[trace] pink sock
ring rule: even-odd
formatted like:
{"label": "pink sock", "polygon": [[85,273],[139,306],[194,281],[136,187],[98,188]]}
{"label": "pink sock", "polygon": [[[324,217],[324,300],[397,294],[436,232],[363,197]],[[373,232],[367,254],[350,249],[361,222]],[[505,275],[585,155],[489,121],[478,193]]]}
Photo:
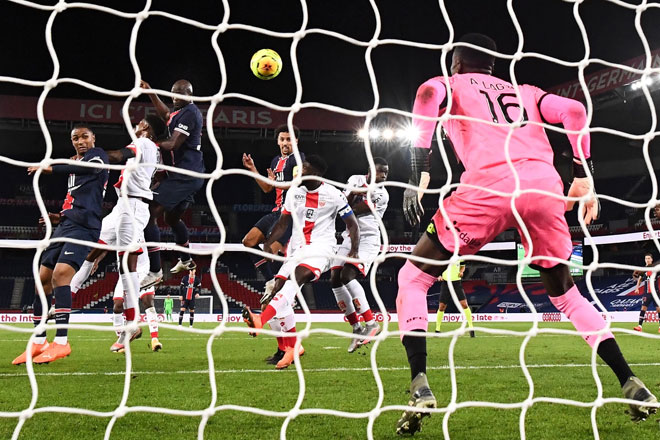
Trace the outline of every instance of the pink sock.
{"label": "pink sock", "polygon": [[[577,331],[582,332],[593,332],[598,331],[606,327],[606,322],[599,311],[582,296],[575,285],[564,294],[558,297],[550,297],[550,300],[557,309],[565,314],[573,324]],[[593,348],[597,340],[599,335],[582,335],[583,339]],[[610,331],[599,336],[601,342],[614,336]]]}
{"label": "pink sock", "polygon": [[427,330],[428,322],[428,309],[426,296],[429,288],[435,283],[436,277],[425,273],[408,261],[403,265],[398,274],[398,282],[399,288],[396,302],[399,326],[400,331]]}

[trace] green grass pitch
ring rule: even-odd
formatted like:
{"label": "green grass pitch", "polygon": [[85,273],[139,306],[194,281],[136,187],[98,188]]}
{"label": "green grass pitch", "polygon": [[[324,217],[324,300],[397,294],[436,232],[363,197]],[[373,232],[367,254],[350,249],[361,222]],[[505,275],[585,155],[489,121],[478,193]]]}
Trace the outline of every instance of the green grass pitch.
{"label": "green grass pitch", "polygon": [[[262,335],[254,339],[243,333],[229,332],[215,339],[212,346],[216,374],[218,411],[208,420],[203,439],[277,439],[285,417],[266,416],[235,410],[232,405],[247,406],[283,413],[294,406],[299,394],[299,381],[294,367],[278,372],[262,360],[276,350],[274,338]],[[148,347],[148,333],[133,343],[133,368],[127,405],[198,411],[208,408],[212,398],[206,351],[208,335],[161,329],[162,352],[152,353]],[[72,356],[49,365],[35,366],[39,392],[36,408],[55,406],[72,407],[104,412],[113,411],[123,398],[125,356],[109,352],[114,336],[108,325],[105,331],[71,330]],[[302,341],[307,353],[301,360],[305,379],[305,392],[301,409],[321,408],[331,410],[368,413],[378,404],[378,389],[370,367],[372,346],[352,354],[347,353],[348,338],[320,333]],[[474,401],[510,404],[525,401],[530,390],[520,367],[519,354],[524,337],[481,333],[474,339],[461,335],[454,348],[458,403]],[[587,402],[595,400],[597,392],[590,365],[590,349],[578,336],[539,334],[530,340],[524,354],[534,382],[534,395]],[[591,409],[564,404],[539,402],[529,408],[524,419],[527,440],[592,440]],[[521,410],[479,407],[460,408],[447,420],[451,439],[518,439]],[[171,439],[197,439],[200,417],[137,412],[130,412],[115,422],[109,438],[118,440]],[[49,412],[36,414],[24,423],[19,439],[102,439],[111,418]],[[21,411],[29,406],[31,393],[25,366],[15,367],[10,361],[24,349],[27,334],[0,330],[0,412]],[[367,439],[368,418],[348,418],[331,415],[302,414],[289,422],[285,435],[290,439]],[[383,407],[406,404],[410,379],[404,352],[398,337],[390,337],[378,346],[377,359],[384,390]],[[658,414],[639,424],[630,423],[623,404],[607,403],[597,410],[596,419],[601,439],[660,439]],[[658,340],[617,333],[618,342],[637,374],[656,395],[660,385]],[[451,337],[428,340],[429,380],[440,407],[448,405],[452,394],[448,356]],[[376,439],[396,438],[395,424],[402,411],[391,409],[382,412],[375,420],[372,431]],[[424,429],[415,439],[443,439],[443,414],[436,414],[425,420]],[[603,383],[605,397],[622,397],[617,380],[608,368],[599,363],[598,372]],[[16,417],[0,417],[0,439],[10,439],[18,422]],[[525,331],[532,324],[508,323],[504,324],[481,324],[482,328]],[[313,328],[349,329],[345,324],[314,324]],[[541,324],[541,328],[572,328],[566,324]],[[211,329],[213,324],[197,324],[196,329]],[[648,333],[658,331],[651,323],[644,328]],[[443,332],[457,328],[445,323]]]}

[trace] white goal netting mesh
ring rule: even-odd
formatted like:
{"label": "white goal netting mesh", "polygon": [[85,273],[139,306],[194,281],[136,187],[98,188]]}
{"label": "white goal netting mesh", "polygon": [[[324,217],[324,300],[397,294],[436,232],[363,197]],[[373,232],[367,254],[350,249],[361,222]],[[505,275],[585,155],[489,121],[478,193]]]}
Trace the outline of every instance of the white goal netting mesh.
{"label": "white goal netting mesh", "polygon": [[[453,23],[443,1],[437,4],[449,33],[446,43],[438,44],[381,38],[381,15],[377,1],[369,1],[376,25],[370,40],[360,40],[332,31],[308,27],[308,4],[301,0],[302,20],[296,32],[278,32],[230,21],[230,2],[223,1],[224,14],[221,24],[210,24],[157,10],[158,3],[147,0],[142,11],[131,13],[90,3],[68,3],[62,0],[52,7],[28,1],[10,0],[21,7],[46,11],[50,14],[44,32],[53,67],[52,76],[46,81],[27,80],[15,77],[0,76],[0,82],[16,84],[41,89],[38,105],[38,120],[47,148],[40,163],[27,163],[0,155],[0,162],[17,167],[39,166],[43,168],[70,160],[52,158],[53,144],[43,107],[51,91],[61,84],[73,84],[107,96],[124,100],[123,117],[127,132],[133,133],[128,109],[133,100],[148,93],[169,97],[176,96],[166,90],[145,90],[140,88],[141,72],[135,53],[141,27],[148,18],[162,17],[188,26],[213,32],[210,41],[217,58],[223,80],[218,92],[210,96],[194,96],[196,102],[209,103],[205,131],[217,157],[216,167],[208,173],[196,173],[164,166],[160,168],[206,179],[205,193],[210,212],[222,233],[217,245],[190,248],[191,254],[212,256],[211,267],[215,267],[219,257],[226,252],[259,252],[226,244],[226,230],[212,196],[212,186],[228,175],[257,176],[243,169],[225,168],[222,148],[213,130],[213,115],[217,106],[226,99],[238,99],[275,110],[288,112],[288,123],[293,125],[296,114],[305,109],[323,109],[334,113],[364,118],[364,126],[368,131],[373,120],[384,113],[411,119],[410,107],[386,108],[381,106],[381,98],[371,53],[382,45],[396,45],[437,51],[443,75],[448,75],[447,63],[449,54],[457,46]],[[366,432],[359,434],[372,440],[376,419],[386,411],[406,411],[404,397],[399,405],[385,405],[385,391],[379,367],[378,349],[386,339],[400,336],[396,324],[384,321],[382,331],[373,344],[370,355],[371,371],[379,396],[369,411],[355,412],[303,407],[306,396],[306,377],[304,363],[294,362],[298,380],[298,396],[293,406],[280,411],[247,406],[220,404],[218,395],[223,386],[216,373],[213,351],[214,339],[233,332],[247,337],[248,329],[221,322],[213,329],[190,328],[181,331],[209,336],[206,350],[211,398],[204,410],[187,410],[153,406],[131,406],[127,404],[134,377],[130,344],[126,352],[123,393],[119,405],[112,411],[102,412],[79,408],[37,405],[41,388],[32,362],[26,363],[31,396],[30,404],[21,411],[0,412],[0,417],[17,421],[11,438],[18,439],[27,420],[41,413],[64,413],[108,419],[103,439],[111,438],[115,424],[130,413],[154,413],[167,415],[199,417],[198,438],[203,439],[210,418],[222,411],[236,411],[281,418],[280,437],[286,438],[290,422],[302,415],[324,415],[368,420]],[[113,90],[74,78],[62,77],[52,29],[60,14],[71,9],[87,9],[134,21],[130,39],[130,60],[136,78],[131,90]],[[651,112],[651,125],[647,133],[638,135],[606,128],[586,126],[579,134],[600,132],[643,142],[643,155],[652,183],[652,196],[647,203],[636,203],[599,193],[599,198],[632,208],[645,209],[645,222],[650,232],[654,229],[651,223],[652,209],[660,202],[649,147],[658,134],[655,108],[648,84],[660,70],[652,65],[651,48],[639,23],[646,10],[660,6],[644,1],[637,5],[611,0],[610,4],[635,13],[636,30],[644,48],[645,62],[640,69],[591,57],[588,32],[581,17],[579,1],[573,2],[573,19],[579,29],[585,49],[580,61],[571,61],[523,50],[525,38],[511,1],[500,6],[507,9],[517,35],[518,44],[514,53],[492,52],[498,59],[510,61],[509,75],[517,88],[516,65],[522,60],[534,58],[576,69],[591,122],[594,109],[589,87],[585,80],[585,70],[595,62],[641,77],[641,90]],[[357,111],[323,103],[303,101],[303,83],[298,61],[298,44],[304,39],[316,33],[356,46],[363,50],[374,99],[369,111]],[[286,65],[294,74],[296,89],[295,102],[289,106],[282,106],[244,94],[227,92],[225,57],[217,37],[231,30],[239,30],[291,40],[291,52],[284,57]],[[455,352],[459,337],[467,332],[464,320],[459,329],[433,336],[451,339],[446,360],[449,370],[451,397],[447,404],[431,411],[442,417],[442,429],[445,439],[456,438],[449,426],[450,417],[462,409],[470,407],[499,408],[519,411],[519,436],[526,439],[526,413],[534,404],[553,403],[591,409],[590,420],[594,439],[601,438],[596,416],[599,408],[608,403],[626,403],[625,399],[605,397],[598,370],[596,351],[591,352],[591,370],[597,393],[593,400],[581,401],[548,397],[537,394],[526,356],[527,345],[539,334],[578,335],[575,331],[540,327],[537,315],[528,331],[520,332],[490,327],[475,327],[479,332],[489,335],[524,337],[519,352],[520,369],[529,389],[527,398],[518,402],[460,401]],[[535,311],[535,305],[524,291],[521,274],[523,266],[534,262],[528,255],[523,261],[506,260],[476,255],[460,259],[518,267],[517,286],[529,309]],[[634,270],[643,268],[624,264],[599,264],[598,249],[593,245],[593,263],[583,267],[592,299],[601,310],[605,310],[593,290],[590,279],[594,271],[603,267]],[[4,247],[35,249],[33,276],[39,280],[38,258],[51,241],[53,226],[46,222],[46,238],[36,243],[5,242]],[[377,267],[390,258],[410,258],[407,254],[383,252],[376,258],[369,280],[379,311],[387,316],[386,308],[378,293]],[[304,318],[304,325],[298,327],[297,338],[300,343],[317,333],[350,339],[351,333],[311,325],[313,320]],[[425,190],[425,194],[446,195],[458,185],[452,183],[452,169],[447,151],[441,147],[440,154],[448,175],[446,185]],[[53,330],[56,326],[46,323],[34,329],[2,324],[0,330],[35,335],[44,329]],[[40,171],[34,175],[34,190],[41,214],[47,219],[47,211],[39,191]],[[71,324],[74,329],[96,331],[105,336],[110,332],[107,325]],[[371,170],[375,170],[370,140],[366,137],[363,148]],[[225,296],[221,294],[222,315],[229,315],[229,307]],[[310,317],[310,310],[300,293],[298,299],[306,316]],[[43,289],[36,283],[45,315],[47,308]],[[381,184],[390,187],[408,188],[407,184],[392,181]],[[215,271],[211,271],[214,288],[222,293]],[[386,250],[389,236],[381,221],[380,225]],[[563,129],[544,124],[545,129],[565,133]],[[323,179],[333,185],[345,189],[344,183]],[[516,217],[529,241],[527,230],[516,212]],[[587,238],[591,233],[581,220],[582,230]],[[450,261],[428,263],[443,264],[459,261],[455,254]],[[510,124],[511,131],[522,124],[520,120]],[[372,181],[366,191],[372,192],[377,185]],[[451,117],[448,112],[437,120],[442,121]],[[300,154],[295,146],[295,158],[300,163]],[[514,199],[523,193],[517,189],[512,195]],[[635,333],[609,327],[605,330]],[[276,332],[264,330],[263,334],[275,336]],[[106,166],[110,169],[124,169],[124,166]],[[653,243],[660,249],[658,238],[654,236]],[[298,185],[302,182],[298,176],[292,184]],[[104,246],[113,252],[118,247]],[[163,328],[178,329],[162,323]],[[654,287],[653,296],[659,301]],[[454,302],[459,303],[453,291]]]}

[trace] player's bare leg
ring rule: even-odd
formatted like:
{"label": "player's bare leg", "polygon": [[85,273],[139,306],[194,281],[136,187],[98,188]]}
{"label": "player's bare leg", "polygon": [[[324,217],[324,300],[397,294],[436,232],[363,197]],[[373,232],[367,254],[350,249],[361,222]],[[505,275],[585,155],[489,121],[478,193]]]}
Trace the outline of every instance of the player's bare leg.
{"label": "player's bare leg", "polygon": [[[183,202],[170,211],[166,211],[164,216],[166,224],[171,227],[175,237],[175,241],[178,246],[189,247],[189,235],[188,230],[181,218],[184,213],[189,206],[189,202]],[[189,271],[196,268],[196,264],[189,253],[182,251],[178,251],[178,261],[175,266],[171,268],[170,272],[175,274],[184,271]]]}
{"label": "player's bare leg", "polygon": [[[607,324],[599,311],[582,296],[574,284],[567,265],[560,264],[551,268],[541,270],[541,278],[553,305],[570,319],[576,329],[581,332],[595,332],[605,329]],[[629,413],[633,422],[645,419],[656,412],[657,408],[648,406],[647,404],[657,404],[656,398],[633,373],[623,355],[612,333],[606,332],[600,335],[584,335],[583,339],[593,348],[597,343],[597,354],[612,370],[619,380],[624,396],[628,399],[642,402],[637,404],[631,403]]]}
{"label": "player's bare leg", "polygon": [[[158,247],[151,247],[148,249],[150,264],[150,272],[140,281],[140,289],[143,290],[162,282],[163,278],[160,255],[160,251]],[[149,204],[150,218],[144,230],[144,237],[146,242],[161,242],[160,231],[157,224],[157,219],[163,215],[165,207],[155,202]]]}

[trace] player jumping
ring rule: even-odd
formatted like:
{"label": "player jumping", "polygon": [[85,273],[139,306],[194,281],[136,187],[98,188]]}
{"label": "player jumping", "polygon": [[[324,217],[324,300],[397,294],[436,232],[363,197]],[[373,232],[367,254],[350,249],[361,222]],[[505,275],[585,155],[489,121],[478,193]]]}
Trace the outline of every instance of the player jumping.
{"label": "player jumping", "polygon": [[[243,311],[243,317],[249,327],[259,329],[274,316],[284,316],[283,311],[294,303],[298,289],[305,283],[318,280],[322,273],[330,269],[331,257],[336,246],[335,229],[335,221],[337,214],[345,221],[351,241],[351,247],[348,254],[349,258],[358,258],[358,251],[360,243],[359,228],[356,218],[345,196],[334,187],[317,180],[307,179],[300,186],[288,189],[281,216],[264,245],[264,251],[269,252],[273,243],[281,237],[291,223],[293,215],[297,220],[294,226],[291,242],[291,247],[298,263],[293,272],[291,279],[285,282],[282,288],[272,299],[261,315],[253,314],[247,306]],[[302,176],[323,176],[328,167],[320,156],[309,155],[303,163]],[[290,348],[281,359],[290,365],[294,357],[294,351]]]}
{"label": "player jumping", "polygon": [[[169,108],[160,99],[156,94],[148,94],[158,115],[168,126],[170,137],[159,144],[165,163],[183,169],[203,173],[205,169],[201,147],[202,116],[198,107],[193,103],[192,98],[173,98],[174,111],[170,112]],[[172,228],[177,246],[189,247],[189,238],[188,229],[180,218],[194,200],[193,195],[203,186],[203,179],[177,173],[168,173],[166,178],[154,189],[154,197],[150,207],[150,219],[144,233],[147,242],[160,242],[160,231],[156,222],[164,213],[165,222]],[[161,282],[163,277],[159,248],[152,248],[149,253],[150,261],[150,274],[141,281],[141,288],[146,288]],[[171,270],[172,274],[194,269],[195,263],[187,252],[179,252],[179,261]],[[191,97],[194,89],[188,80],[177,80],[172,87],[171,92]],[[140,87],[150,90],[150,84],[141,80]],[[171,152],[170,156],[164,152]]]}
{"label": "player jumping", "polygon": [[[375,320],[362,285],[356,280],[357,276],[366,277],[371,265],[381,249],[381,234],[376,215],[382,218],[387,208],[389,200],[389,195],[385,187],[381,186],[374,189],[369,200],[366,192],[357,192],[350,188],[366,188],[370,181],[370,172],[366,175],[354,175],[349,178],[347,184],[352,186],[344,191],[351,206],[358,220],[360,232],[360,242],[359,253],[362,263],[347,263],[339,258],[334,258],[331,268],[331,279],[332,289],[339,307],[352,327],[353,332],[356,336],[351,341],[348,348],[348,353],[353,353],[359,346],[367,344],[380,331],[380,327]],[[375,183],[379,184],[387,180],[389,169],[387,161],[383,158],[375,157],[374,161],[376,170]],[[337,252],[337,256],[347,256],[352,244],[347,230],[342,233],[343,240]],[[363,318],[366,325],[362,326],[359,321],[359,315]]]}
{"label": "player jumping", "polygon": [[[573,282],[567,266],[542,257],[569,259],[573,247],[563,211],[573,208],[574,202],[565,203],[561,179],[553,165],[553,151],[541,123],[562,124],[566,130],[577,132],[586,125],[586,113],[582,103],[547,93],[533,86],[521,85],[517,89],[511,84],[492,75],[495,57],[480,50],[459,46],[453,52],[450,78],[434,77],[419,86],[414,105],[414,123],[421,135],[412,149],[410,185],[419,186],[421,172],[429,170],[429,150],[437,121],[420,117],[436,118],[450,109],[451,115],[472,117],[478,120],[451,118],[442,123],[465,169],[459,188],[442,202],[451,224],[447,225],[439,208],[414,250],[413,255],[434,260],[448,260],[455,252],[461,256],[474,254],[503,230],[520,226],[513,215],[510,196],[499,196],[489,191],[465,186],[472,185],[510,194],[516,189],[514,175],[507,161],[507,155],[513,164],[522,190],[538,190],[553,193],[556,197],[536,192],[525,192],[515,199],[515,205],[531,237],[530,244],[521,231],[525,248],[535,257],[533,266],[540,270],[542,281],[554,306],[567,316],[586,341],[615,373],[627,399],[640,401],[629,406],[632,420],[643,420],[656,411],[656,398],[632,372],[611,332],[592,334],[606,328],[607,324],[599,311],[582,296]],[[397,434],[412,434],[420,429],[422,418],[430,414],[416,409],[436,408],[436,400],[428,384],[426,372],[427,291],[447,266],[408,261],[398,273],[399,290],[396,303],[400,330],[420,334],[401,336],[411,369],[410,406],[415,408],[403,413],[397,424]],[[568,193],[569,197],[588,197],[580,212],[586,224],[597,218],[598,205],[593,188],[593,180],[585,171],[584,165],[592,169],[589,135],[568,134],[574,156],[574,180]],[[404,214],[411,225],[418,225],[422,212],[416,188],[404,192]],[[495,41],[481,34],[468,34],[459,41],[496,51]],[[522,125],[515,127],[510,124],[520,120]],[[522,99],[523,109],[519,105],[518,95]]]}
{"label": "player jumping", "polygon": [[[70,238],[95,243],[99,237],[101,226],[102,204],[109,173],[107,169],[74,165],[57,164],[42,169],[42,174],[61,174],[68,175],[68,191],[62,207],[61,219],[51,238]],[[68,325],[72,299],[70,284],[72,278],[89,252],[90,246],[61,241],[51,243],[41,255],[39,279],[46,295],[46,304],[50,306],[52,294],[55,296],[55,320],[57,325]],[[35,336],[30,351],[34,363],[48,363],[68,356],[72,352],[68,340],[68,328],[58,328],[53,343],[48,345],[45,331]],[[87,125],[78,125],[71,131],[71,140],[76,153],[73,159],[83,162],[97,164],[108,164],[108,155],[100,148],[95,148],[95,135]],[[36,294],[34,304],[34,314],[33,319],[35,327],[40,324],[43,311],[40,296]],[[17,365],[27,362],[27,350],[11,362]],[[34,174],[40,167],[28,167],[28,174]]]}
{"label": "player jumping", "polygon": [[[280,151],[280,155],[273,158],[267,172],[270,179],[277,182],[289,182],[295,177],[297,168],[295,156],[293,154],[293,139],[297,144],[299,137],[299,129],[294,126],[294,131],[290,133],[288,125],[281,125],[275,129],[275,134]],[[280,217],[280,213],[285,199],[287,188],[275,187],[259,179],[255,179],[262,191],[269,194],[274,188],[276,193],[275,206],[272,211],[261,218],[250,230],[241,241],[245,247],[259,249],[259,245],[266,240]],[[273,273],[269,263],[266,259],[250,252],[250,257],[253,261],[255,267],[264,277],[267,281],[273,279]],[[279,239],[272,244],[271,249],[272,253],[278,254],[283,252],[291,235],[291,225]],[[254,173],[260,174],[255,165],[251,155],[244,153],[242,159],[244,167]],[[267,285],[267,290],[272,288],[272,283]],[[305,155],[301,152],[301,158],[304,162]]]}

